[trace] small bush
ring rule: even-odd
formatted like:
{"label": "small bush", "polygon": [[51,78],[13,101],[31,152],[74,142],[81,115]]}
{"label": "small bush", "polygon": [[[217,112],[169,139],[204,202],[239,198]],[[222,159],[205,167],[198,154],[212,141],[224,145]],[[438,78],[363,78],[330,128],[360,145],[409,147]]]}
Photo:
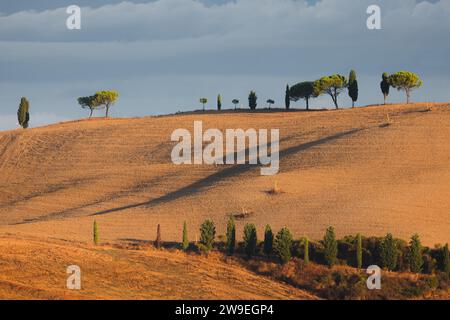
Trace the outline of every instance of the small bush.
{"label": "small bush", "polygon": [[361,234],[358,234],[356,238],[356,254],[357,268],[360,269],[362,268],[363,260],[362,240]]}
{"label": "small bush", "polygon": [[201,250],[206,252],[204,253],[209,253],[209,251],[213,249],[212,248],[214,243],[216,232],[214,223],[210,220],[205,220],[201,226],[200,231],[201,236],[200,240],[200,244],[205,247]]}
{"label": "small bush", "polygon": [[154,243],[155,247],[159,249],[162,247],[161,236],[161,228],[159,224],[158,223],[157,230],[157,235],[156,239]]}
{"label": "small bush", "polygon": [[450,275],[450,268],[449,255],[449,251],[448,244],[447,244],[443,247],[442,252],[443,250],[443,270],[446,275]]}
{"label": "small bush", "polygon": [[304,264],[307,265],[308,265],[310,261],[309,256],[309,241],[308,237],[304,237],[302,243],[303,241],[304,250],[304,254],[303,259],[304,257]]}
{"label": "small bush", "polygon": [[278,233],[275,238],[274,243],[274,251],[277,257],[278,257],[282,264],[286,264],[291,259],[292,239],[292,235],[288,228],[284,227]]}
{"label": "small bush", "polygon": [[245,251],[248,257],[254,256],[256,248],[257,244],[257,233],[256,228],[254,224],[246,224],[244,228],[244,236],[243,238]]}

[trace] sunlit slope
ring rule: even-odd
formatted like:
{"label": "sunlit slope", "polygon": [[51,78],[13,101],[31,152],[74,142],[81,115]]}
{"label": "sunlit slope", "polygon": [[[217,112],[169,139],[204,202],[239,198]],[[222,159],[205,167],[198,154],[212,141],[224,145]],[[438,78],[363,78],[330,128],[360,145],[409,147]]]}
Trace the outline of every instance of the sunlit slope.
{"label": "sunlit slope", "polygon": [[[239,235],[246,222],[256,222],[260,236],[266,223],[277,229],[286,225],[298,236],[303,235],[318,239],[329,224],[335,226],[339,235],[361,232],[366,235],[382,235],[389,232],[406,239],[413,233],[418,232],[426,244],[450,242],[450,104],[433,105],[430,112],[424,104],[406,106],[381,106],[339,111],[201,114],[189,114],[154,118],[94,120],[65,123],[36,129],[0,132],[0,232],[20,233],[86,241],[90,241],[93,218],[99,222],[102,239],[112,241],[123,239],[154,239],[157,224],[161,224],[163,240],[180,240],[183,221],[187,221],[192,241],[197,237],[198,225],[207,217],[215,220],[219,234],[223,234],[228,215],[243,210],[253,213],[247,220],[237,222]],[[171,163],[170,155],[174,144],[170,140],[171,131],[178,128],[192,129],[194,120],[203,120],[203,128],[257,128],[280,128],[280,173],[272,177],[262,177],[257,166],[176,166]],[[266,193],[276,182],[283,192],[277,196]],[[385,127],[387,113],[392,123]]]}
{"label": "sunlit slope", "polygon": [[[290,286],[252,273],[234,261],[225,262],[218,256],[213,255],[207,259],[194,254],[189,255],[179,252],[160,251],[148,248],[144,250],[127,250],[106,246],[95,247],[64,241],[41,241],[36,239],[1,237],[0,242],[0,299],[165,299],[242,299],[246,300],[261,299],[315,299],[315,296]],[[68,276],[66,272],[67,267],[75,264],[81,268],[81,291],[67,289],[66,285]]]}

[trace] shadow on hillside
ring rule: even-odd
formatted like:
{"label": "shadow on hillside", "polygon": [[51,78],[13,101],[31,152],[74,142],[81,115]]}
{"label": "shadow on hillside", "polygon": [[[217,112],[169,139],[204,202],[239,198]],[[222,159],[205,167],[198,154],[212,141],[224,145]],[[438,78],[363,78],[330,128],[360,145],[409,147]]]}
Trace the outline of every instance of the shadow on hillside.
{"label": "shadow on hillside", "polygon": [[[247,164],[243,165],[234,165],[218,172],[210,175],[207,177],[158,198],[152,200],[109,209],[92,214],[92,216],[102,215],[116,212],[143,206],[150,207],[179,199],[183,197],[195,194],[209,187],[222,180],[261,168],[261,165],[252,165]],[[286,157],[307,150],[311,148],[337,140],[344,137],[349,136],[366,129],[362,128],[359,128],[342,132],[329,136],[313,141],[288,148],[284,150],[280,151],[280,161]],[[248,149],[246,151],[248,155]]]}

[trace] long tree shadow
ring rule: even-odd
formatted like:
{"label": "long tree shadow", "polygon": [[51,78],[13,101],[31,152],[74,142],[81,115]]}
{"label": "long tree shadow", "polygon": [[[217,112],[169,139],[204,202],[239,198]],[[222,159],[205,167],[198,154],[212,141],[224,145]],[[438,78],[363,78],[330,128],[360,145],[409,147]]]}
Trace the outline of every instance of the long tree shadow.
{"label": "long tree shadow", "polygon": [[[193,183],[165,195],[149,201],[109,209],[92,214],[92,216],[102,215],[144,206],[149,207],[155,206],[163,203],[173,201],[183,197],[195,194],[211,186],[215,183],[221,180],[259,169],[261,165],[252,165],[247,164],[243,165],[233,165]],[[368,128],[358,128],[339,133],[316,140],[306,143],[291,147],[281,151],[279,155],[280,161],[284,158],[293,154],[304,151],[317,146],[331,142],[367,129]],[[246,151],[248,155],[248,148]]]}

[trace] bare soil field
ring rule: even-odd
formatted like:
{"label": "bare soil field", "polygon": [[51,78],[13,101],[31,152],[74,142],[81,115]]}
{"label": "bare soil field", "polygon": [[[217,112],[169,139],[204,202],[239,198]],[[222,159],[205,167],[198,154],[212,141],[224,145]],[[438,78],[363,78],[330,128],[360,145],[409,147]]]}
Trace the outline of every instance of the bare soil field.
{"label": "bare soil field", "polygon": [[[180,241],[183,221],[187,220],[191,241],[196,239],[200,223],[206,218],[211,218],[216,222],[218,234],[224,234],[226,221],[230,214],[245,211],[254,213],[246,219],[238,221],[238,235],[246,222],[255,222],[261,234],[266,223],[276,230],[286,225],[297,235],[320,240],[326,227],[333,224],[339,237],[360,232],[366,236],[383,235],[390,231],[397,237],[407,239],[415,232],[419,233],[426,245],[448,242],[450,233],[450,104],[434,104],[429,112],[424,104],[379,106],[336,111],[251,113],[250,112],[195,114],[129,119],[101,119],[83,120],[34,129],[0,132],[0,232],[90,242],[93,219],[98,220],[102,241],[114,242],[126,239],[155,240],[157,224],[161,224],[163,241]],[[254,166],[173,165],[170,156],[174,143],[169,140],[172,130],[179,128],[192,129],[194,120],[203,120],[203,128],[280,128],[280,173],[275,176],[261,176],[259,168]],[[267,193],[276,183],[283,192],[275,196]],[[393,123],[385,127],[387,113]]]}
{"label": "bare soil field", "polygon": [[[288,226],[296,238],[307,236],[311,239],[321,239],[327,226],[334,226],[338,236],[360,233],[366,236],[383,236],[389,231],[399,238],[407,239],[414,233],[419,233],[424,245],[450,242],[450,103],[376,106],[346,110],[321,111],[192,113],[168,116],[126,119],[93,119],[62,123],[40,128],[0,132],[0,297],[65,298],[123,298],[121,289],[113,289],[112,279],[103,277],[102,289],[94,294],[89,288],[95,284],[95,275],[106,274],[124,279],[120,285],[129,287],[127,298],[306,298],[307,294],[266,279],[267,286],[250,286],[258,275],[226,265],[216,264],[229,276],[208,275],[208,266],[198,262],[199,256],[190,261],[181,255],[152,251],[144,253],[118,252],[112,247],[90,249],[93,220],[98,221],[101,243],[115,244],[155,240],[157,224],[161,225],[163,242],[181,241],[183,221],[187,221],[190,241],[199,239],[198,229],[203,219],[210,218],[216,222],[218,235],[224,235],[228,215],[245,211],[253,214],[237,221],[237,234],[241,235],[245,223],[255,223],[261,239],[265,224],[270,224],[275,231],[284,226]],[[170,141],[172,131],[181,127],[191,131],[195,120],[202,120],[204,128],[280,129],[280,173],[275,176],[261,176],[259,166],[243,165],[212,166],[206,165],[173,165],[170,156],[175,143]],[[86,291],[78,295],[55,289],[67,278],[63,267],[70,261],[84,261],[91,272],[86,284]],[[196,296],[186,296],[185,292],[191,283],[210,280],[210,285],[200,286]],[[191,270],[189,284],[183,287],[178,271],[186,266]],[[172,264],[169,275],[157,268],[162,262]],[[36,265],[44,265],[48,274],[38,275]],[[276,184],[283,191],[276,194],[267,192]],[[206,288],[223,288],[214,293]],[[239,283],[242,277],[248,277],[248,282]],[[167,280],[175,286],[166,288]],[[119,260],[117,265],[105,262]],[[136,266],[140,272],[131,272]],[[19,269],[26,270],[23,276]]]}

